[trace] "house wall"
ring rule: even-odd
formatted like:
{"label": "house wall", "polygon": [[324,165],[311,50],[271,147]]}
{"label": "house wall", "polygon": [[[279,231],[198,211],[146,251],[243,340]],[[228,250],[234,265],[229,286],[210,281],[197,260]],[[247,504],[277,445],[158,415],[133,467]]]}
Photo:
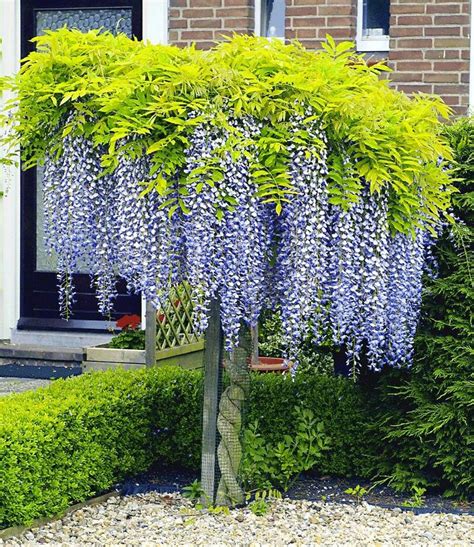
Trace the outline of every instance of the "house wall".
{"label": "house wall", "polygon": [[[387,58],[394,71],[390,76],[393,86],[408,93],[420,91],[440,94],[457,114],[466,114],[469,98],[470,18],[471,2],[467,0],[391,0],[390,52],[373,52],[366,54],[378,59]],[[169,23],[169,41],[183,47],[195,42],[198,48],[210,48],[214,41],[233,32],[250,33],[255,30],[254,13],[254,0],[170,0]],[[286,23],[286,40],[297,39],[307,48],[317,49],[327,33],[339,40],[356,40],[358,0],[287,0]]]}
{"label": "house wall", "polygon": [[287,0],[286,19],[286,39],[297,39],[306,47],[310,49],[317,49],[328,33],[337,40],[349,40],[354,41],[356,37],[357,19],[357,0]]}
{"label": "house wall", "polygon": [[169,42],[179,46],[185,46],[195,43],[198,48],[205,49],[212,47],[215,41],[222,39],[223,34],[229,36],[234,32],[239,33],[248,33],[254,31],[254,0],[170,0],[169,19]]}
{"label": "house wall", "polygon": [[398,89],[408,92],[419,91],[438,94],[459,114],[465,114],[468,106],[469,90],[470,28],[470,1],[431,0],[391,0],[391,17],[389,62],[395,72],[391,77]]}

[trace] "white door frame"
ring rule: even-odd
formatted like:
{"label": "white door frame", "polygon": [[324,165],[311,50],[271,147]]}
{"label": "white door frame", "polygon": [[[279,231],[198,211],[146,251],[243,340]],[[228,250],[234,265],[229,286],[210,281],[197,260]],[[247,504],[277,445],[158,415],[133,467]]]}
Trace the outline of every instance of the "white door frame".
{"label": "white door frame", "polygon": [[[6,193],[0,200],[0,339],[10,339],[11,328],[15,328],[20,315],[20,168],[0,169],[0,190]],[[20,67],[21,44],[20,0],[0,0],[0,35],[2,39],[2,57],[0,61],[0,75],[10,75],[16,73]],[[155,43],[168,43],[168,0],[142,0],[143,10],[143,39]]]}
{"label": "white door frame", "polygon": [[[20,171],[17,167],[0,170],[0,186],[5,194],[0,200],[0,339],[6,339],[10,337],[10,329],[14,327],[19,317],[20,282]],[[21,50],[20,45],[21,36],[20,31],[20,2],[16,0],[0,0],[0,35],[2,39],[2,59],[0,63],[0,74],[5,75],[12,75],[19,70]]]}

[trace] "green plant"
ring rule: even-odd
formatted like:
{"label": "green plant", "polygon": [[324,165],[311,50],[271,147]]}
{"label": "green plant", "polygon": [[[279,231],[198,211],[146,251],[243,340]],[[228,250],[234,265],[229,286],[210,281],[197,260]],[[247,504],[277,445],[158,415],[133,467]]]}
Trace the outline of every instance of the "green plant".
{"label": "green plant", "polygon": [[412,494],[410,499],[402,503],[402,506],[407,507],[413,507],[415,508],[423,506],[424,502],[424,496],[426,489],[422,487],[416,486],[412,486]]}
{"label": "green plant", "polygon": [[268,490],[259,490],[253,495],[250,493],[247,494],[247,501],[252,500],[248,503],[248,507],[251,512],[257,516],[264,516],[270,510],[271,502],[278,499],[281,499],[282,497],[281,493],[275,489],[270,489]]}
{"label": "green plant", "polygon": [[358,503],[360,503],[365,495],[365,494],[369,493],[367,489],[359,485],[357,485],[353,488],[349,488],[345,490],[345,493],[355,497]]}
{"label": "green plant", "polygon": [[314,467],[320,458],[323,451],[328,450],[330,445],[329,440],[324,431],[323,423],[316,421],[314,414],[311,410],[295,407],[294,418],[296,426],[294,435],[285,434],[282,440],[274,444],[268,443],[258,431],[258,422],[252,423],[245,432],[243,441],[244,453],[241,469],[242,478],[247,489],[270,489],[275,488],[286,491],[300,472],[308,470]]}
{"label": "green plant", "polygon": [[386,371],[370,392],[375,408],[373,414],[380,416],[373,426],[374,454],[378,446],[381,452],[374,462],[374,472],[389,479],[392,486],[409,491],[415,488],[437,488],[449,496],[471,496],[474,489],[474,440],[472,428],[474,420],[474,219],[474,124],[471,118],[460,120],[445,130],[454,151],[453,168],[459,192],[453,197],[454,215],[460,220],[454,229],[446,229],[436,246],[435,253],[438,263],[438,274],[436,278],[426,280],[423,298],[422,318],[415,343],[415,363],[410,372]]}
{"label": "green plant", "polygon": [[125,329],[117,335],[113,337],[110,341],[108,345],[110,348],[125,349],[132,349],[141,350],[145,349],[145,331],[140,329]]}
{"label": "green plant", "polygon": [[[324,373],[332,376],[334,368],[334,361],[332,353],[332,349],[328,342],[321,345],[316,343],[314,334],[309,334],[303,341],[298,352],[298,372],[309,372]],[[285,345],[280,315],[280,313],[267,311],[260,320],[259,325],[259,352],[261,356],[280,357],[286,357],[287,353],[287,349]]]}
{"label": "green plant", "polygon": [[38,517],[58,514],[72,503],[82,501],[111,487],[128,475],[144,471],[156,460],[185,461],[189,458],[191,444],[199,450],[200,430],[200,375],[164,367],[146,371],[125,372],[120,370],[91,374],[65,380],[57,380],[49,387],[0,399],[0,463],[2,487],[0,491],[0,526],[27,523]]}
{"label": "green plant", "polygon": [[205,494],[204,489],[203,489],[200,481],[196,479],[190,485],[183,487],[183,496],[191,501],[196,502],[202,499]]}

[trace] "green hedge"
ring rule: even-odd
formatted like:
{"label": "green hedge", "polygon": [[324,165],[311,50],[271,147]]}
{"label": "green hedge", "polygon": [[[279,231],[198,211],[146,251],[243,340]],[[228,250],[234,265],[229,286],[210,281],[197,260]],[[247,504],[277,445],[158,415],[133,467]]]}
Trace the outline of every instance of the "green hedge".
{"label": "green hedge", "polygon": [[[198,469],[200,464],[202,376],[199,372],[164,367],[145,371],[124,372],[120,370],[89,374],[72,379],[56,381],[49,387],[0,399],[0,466],[2,477],[0,493],[0,522],[2,526],[28,522],[37,517],[56,514],[74,502],[81,501],[108,488],[128,475],[144,470],[157,460]],[[310,407],[322,422],[332,441],[332,448],[323,458],[320,469],[322,473],[349,475],[360,472],[363,455],[361,448],[362,431],[367,420],[358,388],[351,381],[323,376],[301,374],[294,382],[288,377],[272,375],[253,375],[246,422],[258,419],[263,433],[271,441],[295,430],[291,415],[295,405]]]}

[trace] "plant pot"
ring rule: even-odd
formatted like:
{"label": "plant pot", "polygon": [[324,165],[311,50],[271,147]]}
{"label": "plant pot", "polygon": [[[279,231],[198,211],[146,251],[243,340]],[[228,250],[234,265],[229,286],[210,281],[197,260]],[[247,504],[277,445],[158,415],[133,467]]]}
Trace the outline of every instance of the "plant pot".
{"label": "plant pot", "polygon": [[268,373],[266,372],[280,373],[284,374],[290,371],[293,365],[294,364],[282,358],[270,357],[265,357],[259,356],[259,360],[258,364],[252,363],[249,365],[250,370]]}

